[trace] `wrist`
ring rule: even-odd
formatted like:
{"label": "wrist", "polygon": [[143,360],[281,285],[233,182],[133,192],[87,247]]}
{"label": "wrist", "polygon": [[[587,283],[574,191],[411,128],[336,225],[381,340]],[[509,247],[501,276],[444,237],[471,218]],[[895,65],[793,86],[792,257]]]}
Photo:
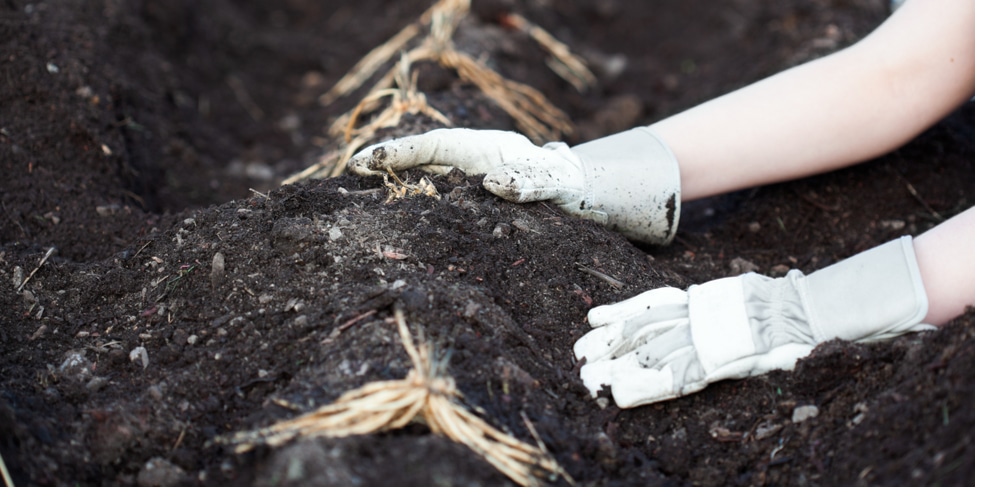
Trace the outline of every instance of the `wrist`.
{"label": "wrist", "polygon": [[640,127],[576,146],[571,149],[579,158],[584,177],[583,198],[574,206],[562,206],[563,209],[579,217],[597,221],[635,241],[664,245],[669,243],[676,233],[680,216],[680,176],[678,163],[671,149],[661,138],[646,127]]}
{"label": "wrist", "polygon": [[906,332],[934,328],[923,323],[928,311],[928,301],[916,259],[911,236],[905,236],[858,254],[806,276],[800,291],[804,308],[817,343],[838,338],[848,340],[876,340],[893,337]]}

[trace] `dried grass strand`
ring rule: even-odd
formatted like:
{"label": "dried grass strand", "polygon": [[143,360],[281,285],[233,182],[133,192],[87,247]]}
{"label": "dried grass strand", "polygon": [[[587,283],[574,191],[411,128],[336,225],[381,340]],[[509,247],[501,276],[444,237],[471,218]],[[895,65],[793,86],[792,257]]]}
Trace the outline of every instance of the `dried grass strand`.
{"label": "dried grass strand", "polygon": [[558,40],[547,31],[518,14],[513,13],[506,16],[506,22],[513,27],[526,33],[551,55],[546,61],[550,69],[573,86],[578,91],[583,93],[596,84],[597,80],[596,76],[591,72],[582,58],[572,53],[568,46]]}
{"label": "dried grass strand", "polygon": [[11,477],[4,461],[2,455],[0,455],[0,475],[2,475],[3,480],[6,487],[14,487],[14,483]]}
{"label": "dried grass strand", "polygon": [[[285,180],[283,184],[293,183],[306,178],[321,177],[336,177],[342,174],[351,156],[365,144],[371,141],[379,130],[396,126],[406,114],[423,114],[447,126],[451,126],[451,121],[443,114],[428,104],[425,95],[417,90],[418,72],[412,72],[409,57],[404,53],[391,74],[397,83],[397,88],[376,88],[371,90],[352,111],[336,119],[328,132],[343,145],[332,154],[322,157],[317,163]],[[361,116],[379,108],[378,102],[387,97],[391,97],[391,102],[362,128],[355,127]]]}
{"label": "dried grass strand", "polygon": [[357,89],[374,74],[374,72],[397,53],[419,33],[420,28],[417,23],[411,23],[387,41],[374,49],[356,63],[354,67],[346,74],[328,91],[320,96],[319,101],[324,106],[332,104],[335,100]]}
{"label": "dried grass strand", "polygon": [[[539,486],[545,484],[543,476],[552,481],[557,475],[573,485],[573,480],[546,451],[543,445],[534,447],[498,430],[457,402],[461,395],[452,378],[444,374],[443,366],[435,361],[432,348],[418,328],[416,343],[400,309],[394,313],[402,345],[414,365],[405,380],[372,382],[345,393],[334,402],[302,416],[255,431],[237,433],[228,442],[238,444],[236,451],[242,453],[262,444],[277,447],[301,436],[334,438],[401,428],[416,419],[423,420],[433,433],[441,435],[466,446],[516,483],[523,486]],[[532,426],[530,431],[541,444]]]}
{"label": "dried grass strand", "polygon": [[[408,114],[424,114],[449,127],[451,122],[442,114],[427,104],[425,95],[417,90],[415,74],[410,80],[410,63],[421,61],[429,61],[456,72],[461,80],[472,84],[513,119],[518,129],[537,144],[557,140],[563,135],[572,135],[573,125],[568,116],[549,102],[542,93],[529,86],[506,79],[478,60],[456,49],[451,37],[470,10],[470,0],[439,0],[421,15],[418,21],[404,27],[401,31],[366,55],[328,91],[320,97],[320,104],[327,105],[362,86],[398,52],[401,59],[383,75],[353,109],[334,120],[327,133],[338,143],[336,149],[302,171],[287,178],[283,185],[309,178],[335,177],[343,174],[349,159],[382,129],[398,126],[402,117]],[[546,31],[519,15],[513,14],[508,17],[508,24],[528,34],[550,55],[545,62],[555,73],[582,92],[597,82],[584,61]],[[356,128],[362,117],[376,112],[384,98],[392,96],[392,100],[385,109],[369,119],[364,127]],[[429,27],[429,33],[413,48],[405,50],[424,27]],[[396,88],[390,88],[395,80]]]}

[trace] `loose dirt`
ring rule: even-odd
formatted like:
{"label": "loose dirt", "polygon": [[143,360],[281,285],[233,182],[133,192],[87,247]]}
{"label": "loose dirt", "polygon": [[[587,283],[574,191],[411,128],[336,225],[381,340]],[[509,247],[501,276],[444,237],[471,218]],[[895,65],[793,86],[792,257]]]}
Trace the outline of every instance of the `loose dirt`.
{"label": "loose dirt", "polygon": [[[215,439],[300,415],[368,382],[405,377],[410,365],[391,319],[397,308],[443,352],[466,404],[490,424],[530,444],[536,441],[525,421],[578,485],[975,485],[975,314],[972,310],[941,329],[874,344],[827,343],[790,371],[718,383],[690,397],[619,411],[606,394],[594,401],[578,379],[572,343],[587,331],[586,311],[659,286],[685,286],[750,270],[778,277],[793,267],[809,272],[904,234],[918,234],[974,204],[974,103],[969,103],[904,148],[851,169],[684,205],[680,235],[669,248],[640,247],[590,222],[571,219],[547,204],[514,205],[498,199],[461,174],[433,178],[442,199],[418,195],[386,204],[382,178],[344,177],[279,186],[281,179],[309,165],[324,153],[328,121],[354,105],[357,95],[322,108],[316,100],[364,54],[420,15],[432,2],[192,1],[33,2],[0,1],[0,453],[17,485],[508,485],[512,482],[471,451],[416,424],[386,433],[331,439],[306,439],[240,454]],[[651,122],[785,68],[850,45],[873,29],[890,13],[885,1],[851,1],[703,2],[698,1],[474,1],[478,21],[463,44],[481,43],[500,73],[538,88],[579,125],[573,143]],[[581,95],[549,71],[532,42],[495,22],[503,11],[515,11],[549,30],[593,63],[599,87]],[[460,126],[508,129],[514,125],[496,106],[446,73],[424,67],[421,80],[429,101]],[[387,136],[427,129],[434,124],[412,119]]]}

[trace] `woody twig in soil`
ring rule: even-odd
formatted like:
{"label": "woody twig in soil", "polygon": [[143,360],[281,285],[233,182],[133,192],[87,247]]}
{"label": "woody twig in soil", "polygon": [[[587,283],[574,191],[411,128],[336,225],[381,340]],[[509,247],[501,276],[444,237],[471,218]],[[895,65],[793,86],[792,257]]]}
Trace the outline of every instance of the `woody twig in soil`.
{"label": "woody twig in soil", "polygon": [[[536,142],[549,142],[571,133],[573,128],[568,116],[549,102],[542,93],[529,86],[508,80],[476,59],[456,48],[451,37],[469,11],[471,0],[439,0],[414,23],[410,24],[389,40],[369,53],[332,88],[320,97],[320,104],[327,105],[357,89],[371,78],[379,68],[400,52],[399,61],[377,81],[365,97],[349,112],[336,119],[327,132],[336,142],[336,147],[311,166],[285,180],[286,184],[309,178],[337,177],[343,173],[348,159],[362,146],[372,139],[378,130],[398,125],[401,118],[407,114],[424,114],[447,126],[451,124],[445,116],[427,104],[425,96],[416,89],[416,75],[410,76],[412,63],[430,61],[442,67],[455,71],[462,80],[476,85],[480,91],[514,119],[519,129]],[[516,14],[504,17],[504,24],[529,34],[550,56],[546,62],[552,70],[582,92],[597,81],[583,60],[544,30]],[[356,128],[359,118],[374,112],[385,97],[391,97],[391,103],[361,128]],[[403,50],[426,28],[428,32],[420,44],[408,50]],[[397,88],[390,88],[394,81]]]}
{"label": "woody twig in soil", "polygon": [[414,421],[422,421],[436,434],[441,434],[468,447],[516,483],[523,486],[540,486],[561,477],[573,485],[573,480],[547,452],[527,418],[522,415],[529,430],[539,443],[537,447],[522,442],[494,428],[459,403],[460,393],[453,378],[445,373],[446,362],[437,360],[430,345],[417,330],[419,342],[414,343],[402,311],[396,309],[395,320],[402,343],[414,366],[404,380],[371,382],[359,388],[345,393],[333,403],[291,420],[278,423],[263,429],[239,433],[221,441],[237,444],[237,453],[246,452],[259,445],[280,446],[298,437],[341,437],[401,428]]}
{"label": "woody twig in soil", "polygon": [[39,263],[35,269],[25,278],[21,284],[17,287],[16,292],[20,292],[28,282],[46,262],[49,258],[51,256],[57,251],[56,247],[50,247],[49,249],[41,259]]}

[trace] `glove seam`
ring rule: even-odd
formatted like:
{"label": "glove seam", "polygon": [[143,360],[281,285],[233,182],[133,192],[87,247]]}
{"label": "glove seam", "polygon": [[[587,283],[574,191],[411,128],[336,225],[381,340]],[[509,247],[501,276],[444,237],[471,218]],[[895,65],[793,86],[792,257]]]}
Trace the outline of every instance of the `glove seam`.
{"label": "glove seam", "polygon": [[800,272],[793,276],[790,271],[786,277],[790,282],[793,288],[799,296],[812,337],[815,345],[831,340],[827,333],[820,322],[816,321],[815,311],[812,294],[810,293],[805,281],[805,275]]}

